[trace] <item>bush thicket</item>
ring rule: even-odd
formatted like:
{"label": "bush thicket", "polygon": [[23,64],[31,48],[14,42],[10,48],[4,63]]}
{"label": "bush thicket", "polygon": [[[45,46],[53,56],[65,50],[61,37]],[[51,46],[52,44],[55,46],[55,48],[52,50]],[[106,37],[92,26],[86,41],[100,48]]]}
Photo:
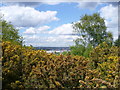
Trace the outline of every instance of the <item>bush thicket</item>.
{"label": "bush thicket", "polygon": [[31,50],[33,49],[23,47],[19,45],[14,45],[7,41],[2,43],[2,53],[3,51],[2,60],[2,71],[3,89],[7,89],[8,88],[12,89],[23,88],[103,88],[107,87],[112,88],[117,88],[119,82],[117,81],[119,80],[118,75],[119,75],[118,70],[118,55],[117,57],[118,51],[118,47],[112,46],[114,47],[107,47],[107,44],[105,43],[102,44],[93,49],[89,58],[86,58],[82,56],[62,55],[49,54],[42,50]]}

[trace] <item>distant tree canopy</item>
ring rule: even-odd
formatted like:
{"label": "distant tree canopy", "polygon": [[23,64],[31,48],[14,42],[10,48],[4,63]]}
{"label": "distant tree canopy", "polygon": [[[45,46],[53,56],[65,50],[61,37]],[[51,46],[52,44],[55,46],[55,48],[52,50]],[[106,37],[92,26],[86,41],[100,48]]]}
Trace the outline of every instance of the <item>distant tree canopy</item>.
{"label": "distant tree canopy", "polygon": [[21,36],[18,34],[18,30],[14,28],[14,26],[13,25],[9,23],[4,20],[0,19],[1,26],[0,29],[1,30],[0,33],[0,37],[2,40],[0,41],[4,40],[2,41],[9,41],[13,43],[20,44],[22,44],[22,40],[23,41]]}
{"label": "distant tree canopy", "polygon": [[106,30],[107,28],[104,21],[104,18],[100,17],[100,14],[96,13],[92,14],[94,15],[85,15],[81,18],[79,22],[73,23],[74,32],[80,36],[80,37],[75,40],[76,45],[77,44],[81,44],[80,43],[84,45],[84,46],[88,46],[86,45],[90,44],[94,47],[105,41],[106,42],[107,42],[111,44],[113,41],[113,37],[111,32],[107,32]]}
{"label": "distant tree canopy", "polygon": [[86,47],[82,45],[71,46],[70,48],[72,56],[73,55],[77,55],[87,57],[89,57],[90,50],[91,52],[93,48],[92,48],[91,44],[87,44],[89,45]]}

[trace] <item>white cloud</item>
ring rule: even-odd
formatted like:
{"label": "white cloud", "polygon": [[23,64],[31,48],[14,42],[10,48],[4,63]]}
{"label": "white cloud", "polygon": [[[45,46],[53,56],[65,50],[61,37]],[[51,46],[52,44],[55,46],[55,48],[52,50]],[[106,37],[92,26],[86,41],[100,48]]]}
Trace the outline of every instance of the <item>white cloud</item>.
{"label": "white cloud", "polygon": [[25,34],[31,35],[34,34],[47,33],[48,33],[48,29],[50,29],[50,27],[48,26],[43,26],[39,27],[31,27],[25,30],[27,31],[23,32]]}
{"label": "white cloud", "polygon": [[43,27],[39,27],[37,31],[42,32],[42,31],[46,31],[51,28],[48,26],[41,26]]}
{"label": "white cloud", "polygon": [[43,46],[48,44],[45,44],[46,40],[45,42],[46,38],[47,37],[43,37],[35,34],[33,35],[25,35],[23,36],[25,44],[26,45],[30,45],[30,44],[34,46],[42,46],[43,44]]}
{"label": "white cloud", "polygon": [[30,40],[31,41],[32,40],[36,41],[39,37],[37,35],[33,35],[29,36],[26,35],[22,37],[29,41]]}
{"label": "white cloud", "polygon": [[67,46],[74,45],[73,39],[74,41],[77,37],[78,39],[78,36],[66,35],[50,35],[44,36],[40,34],[35,34],[33,35],[24,35],[24,40],[26,45],[30,45],[30,44],[34,46],[50,46],[55,47],[53,46],[62,47]]}
{"label": "white cloud", "polygon": [[77,38],[78,38],[78,36],[64,35],[55,35],[57,36],[53,36],[47,37],[46,42],[49,44],[47,45],[54,46],[62,47],[67,46],[74,45],[74,44],[73,40]]}
{"label": "white cloud", "polygon": [[102,8],[101,9],[100,11],[102,16],[106,18],[106,19],[115,18],[113,17],[118,17],[118,7],[116,7],[111,4]]}
{"label": "white cloud", "polygon": [[105,22],[108,28],[107,30],[113,33],[114,40],[117,39],[118,35],[118,7],[117,6],[113,6],[112,4],[109,5],[104,7],[100,9],[100,14],[104,19],[105,17]]}
{"label": "white cloud", "polygon": [[[30,45],[30,44],[34,46],[55,46],[62,47],[67,46],[74,45],[74,44],[73,40],[79,37],[77,36],[70,35],[68,34],[72,34],[72,24],[64,24],[58,27],[53,30],[49,31],[50,30],[47,30],[51,28],[48,26],[44,26],[36,28],[34,28],[32,27],[27,29],[24,33],[25,33],[24,38],[25,43],[26,45]],[[33,33],[37,32],[36,33],[36,34]],[[45,35],[42,34],[46,33],[45,34]]]}
{"label": "white cloud", "polygon": [[59,35],[55,36],[52,36],[48,37],[46,41],[49,42],[73,42],[74,39],[78,38],[78,36],[66,35]]}
{"label": "white cloud", "polygon": [[[69,24],[64,24],[50,31],[47,29],[51,29],[50,28],[49,26],[44,26],[36,28],[29,28],[23,33],[27,32],[26,33],[24,37],[26,44],[27,45],[31,44],[35,46],[60,46],[64,47],[65,46],[74,45],[73,39],[74,41],[77,37],[78,39],[78,36],[72,35],[71,35],[73,32],[72,24],[67,23]],[[36,32],[36,34],[33,33]],[[33,34],[30,34],[31,33]],[[43,35],[44,34],[46,35]]]}
{"label": "white cloud", "polygon": [[113,27],[115,28],[108,28],[108,31],[112,32],[112,33],[115,41],[118,37],[118,27]]}
{"label": "white cloud", "polygon": [[97,1],[106,2],[116,2],[120,0],[53,0],[55,1],[47,0],[28,0],[30,1],[26,0],[27,1],[23,0],[5,0],[2,2],[45,2],[43,1],[48,2],[79,2],[77,1],[84,2],[99,2]]}
{"label": "white cloud", "polygon": [[19,30],[21,29],[24,29],[24,27],[14,27]]}
{"label": "white cloud", "polygon": [[94,9],[98,6],[99,3],[97,2],[79,2],[77,6],[80,8],[84,8],[93,10]]}
{"label": "white cloud", "polygon": [[27,31],[23,32],[26,34],[35,34],[35,28],[31,27],[25,30]]}
{"label": "white cloud", "polygon": [[41,0],[41,3],[51,5],[56,5],[62,3],[57,1],[59,0],[54,1],[56,0],[52,1],[43,0],[42,2]]}
{"label": "white cloud", "polygon": [[73,32],[72,24],[68,23],[69,24],[64,24],[54,29],[49,32],[51,34],[72,34]]}
{"label": "white cloud", "polygon": [[49,22],[59,20],[56,16],[57,12],[58,11],[45,11],[47,12],[41,11],[35,10],[35,9],[30,7],[26,7],[14,5],[15,6],[7,6],[1,7],[1,11],[3,15],[4,13],[4,17],[3,18],[8,21],[11,22],[12,22],[13,25],[20,27],[31,27],[31,26],[33,27],[39,25],[45,24]]}

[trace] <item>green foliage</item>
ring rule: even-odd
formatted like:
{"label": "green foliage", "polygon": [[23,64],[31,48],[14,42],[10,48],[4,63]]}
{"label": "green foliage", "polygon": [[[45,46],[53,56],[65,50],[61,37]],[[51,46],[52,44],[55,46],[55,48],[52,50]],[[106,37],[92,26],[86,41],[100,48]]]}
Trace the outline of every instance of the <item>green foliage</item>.
{"label": "green foliage", "polygon": [[119,77],[118,77],[120,73],[119,72],[119,62],[118,51],[118,47],[112,46],[113,47],[109,47],[109,45],[107,43],[103,42],[103,43],[96,47],[91,53],[90,58],[90,62],[91,60],[90,65],[89,63],[91,69],[97,71],[95,72],[99,74],[97,74],[93,77],[98,78],[99,78],[103,80],[107,80],[105,81],[109,82],[109,85],[113,85],[111,86],[117,88],[119,83]]}
{"label": "green foliage", "polygon": [[89,54],[92,49],[91,43],[90,45],[89,43],[87,47],[86,47],[82,45],[71,46],[70,49],[71,51],[69,52],[73,55],[77,55],[87,57],[89,57]]}
{"label": "green foliage", "polygon": [[71,55],[71,52],[69,51],[65,51],[61,53],[64,55]]}
{"label": "green foliage", "polygon": [[79,55],[83,56],[84,50],[85,52],[85,47],[82,45],[78,45],[76,46],[71,46],[70,49],[72,54],[75,55]]}
{"label": "green foliage", "polygon": [[94,49],[93,48],[91,44],[87,44],[89,45],[85,48],[85,50],[83,54],[84,57],[89,57],[90,52]]}
{"label": "green foliage", "polygon": [[0,20],[0,43],[2,40],[2,22]]}
{"label": "green foliage", "polygon": [[112,43],[113,38],[111,37],[113,37],[111,33],[106,31],[107,27],[106,26],[103,18],[101,17],[100,16],[98,13],[96,13],[92,15],[83,15],[85,16],[81,17],[80,22],[77,22],[73,24],[74,32],[80,36],[80,37],[76,39],[76,44],[83,44],[85,46],[89,44],[89,43],[93,45],[91,46],[95,46],[94,47],[105,41],[109,43]]}
{"label": "green foliage", "polygon": [[120,34],[118,38],[115,42],[114,41],[115,46],[120,46]]}
{"label": "green foliage", "polygon": [[0,38],[4,41],[9,41],[16,44],[20,44],[21,46],[22,42],[22,37],[18,34],[18,30],[14,28],[14,26],[13,25],[9,23],[4,20],[0,19],[0,23],[2,24],[2,30],[0,27],[1,31],[0,34]]}

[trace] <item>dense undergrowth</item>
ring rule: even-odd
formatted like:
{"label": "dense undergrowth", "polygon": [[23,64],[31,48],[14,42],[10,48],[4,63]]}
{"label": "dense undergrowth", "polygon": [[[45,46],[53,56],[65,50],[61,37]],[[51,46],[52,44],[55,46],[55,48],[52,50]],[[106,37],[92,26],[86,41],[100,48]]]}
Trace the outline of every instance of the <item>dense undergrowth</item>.
{"label": "dense undergrowth", "polygon": [[7,89],[30,88],[117,88],[119,83],[119,72],[118,68],[119,66],[118,47],[112,46],[110,47],[105,43],[100,44],[100,45],[93,49],[91,53],[89,58],[86,58],[82,56],[66,55],[62,55],[49,54],[42,50],[33,50],[30,48],[26,48],[19,45],[14,45],[7,41],[1,43],[2,45],[2,59],[1,57],[2,63],[2,73],[3,89]]}

